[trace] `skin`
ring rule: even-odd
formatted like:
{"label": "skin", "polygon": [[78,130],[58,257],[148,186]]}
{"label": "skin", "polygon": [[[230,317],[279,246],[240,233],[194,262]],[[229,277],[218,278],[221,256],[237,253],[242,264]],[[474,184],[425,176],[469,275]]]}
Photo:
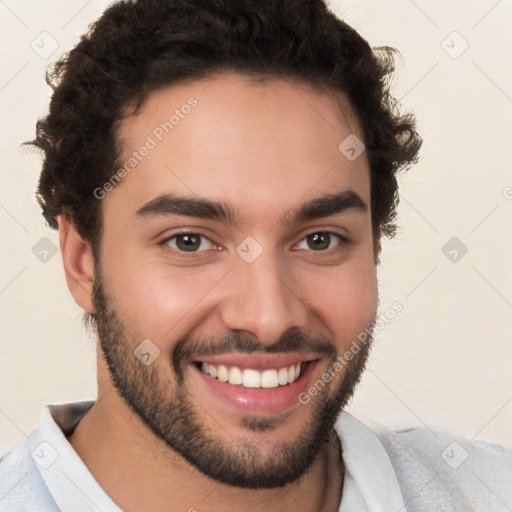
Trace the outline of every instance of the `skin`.
{"label": "skin", "polygon": [[[150,367],[160,377],[159,387],[169,399],[176,390],[176,375],[169,360],[180,341],[206,337],[220,338],[236,331],[270,348],[289,328],[296,327],[309,336],[326,338],[339,355],[345,352],[374,319],[377,301],[376,254],[371,224],[369,164],[365,153],[351,163],[337,148],[350,133],[364,139],[350,105],[343,95],[286,80],[257,83],[239,74],[223,74],[212,79],[170,87],[151,94],[138,115],[124,120],[120,134],[125,158],[142,146],[155,128],[193,95],[199,103],[101,202],[104,224],[100,255],[102,286],[127,335],[122,342],[131,348],[149,337],[162,352]],[[339,446],[336,441],[324,443],[311,467],[295,482],[271,489],[242,489],[209,478],[159,439],[125,402],[110,379],[108,364],[98,343],[98,399],[68,439],[101,486],[124,511],[205,510],[297,510],[297,501],[306,511],[338,511],[342,481]],[[319,406],[336,395],[347,369],[337,373],[327,391],[312,398],[308,405],[297,404],[282,416],[266,415],[274,421],[271,429],[258,432],[248,429],[241,417],[205,393],[200,382],[186,371],[186,387],[202,426],[219,439],[227,451],[237,442],[257,443],[261,462],[270,464],[281,443],[297,440]],[[94,313],[93,286],[96,273],[91,249],[65,215],[58,216],[61,247],[68,285],[76,302],[87,312]],[[135,212],[152,199],[165,192],[226,202],[245,218],[241,225],[183,216],[136,217]],[[368,206],[367,211],[352,210],[290,226],[282,221],[285,214],[305,201],[344,190],[354,190]],[[161,243],[184,227],[208,237],[198,253],[183,257],[173,242]],[[346,245],[333,236],[330,250],[316,251],[307,244],[308,233],[337,232],[351,241]],[[264,250],[250,265],[237,254],[236,247],[250,235]],[[311,376],[312,384],[329,368],[329,360],[320,357]]]}

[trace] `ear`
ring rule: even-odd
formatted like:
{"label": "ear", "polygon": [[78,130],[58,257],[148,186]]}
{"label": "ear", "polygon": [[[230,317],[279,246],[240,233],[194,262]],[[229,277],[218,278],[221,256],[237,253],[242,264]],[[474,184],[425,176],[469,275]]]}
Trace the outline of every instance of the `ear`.
{"label": "ear", "polygon": [[92,299],[93,293],[94,271],[94,262],[91,246],[79,234],[73,222],[64,214],[59,214],[57,218],[59,226],[59,231],[60,245],[67,284],[70,291],[75,301],[81,308],[90,313],[95,313]]}

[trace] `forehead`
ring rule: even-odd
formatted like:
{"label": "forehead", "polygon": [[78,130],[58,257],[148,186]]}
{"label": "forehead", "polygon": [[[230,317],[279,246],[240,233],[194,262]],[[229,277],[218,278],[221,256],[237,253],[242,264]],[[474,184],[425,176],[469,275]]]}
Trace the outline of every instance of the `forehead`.
{"label": "forehead", "polygon": [[316,87],[287,79],[275,79],[262,83],[238,74],[224,74],[214,78],[177,85],[154,92],[148,98],[138,114],[123,120],[119,134],[122,149],[121,162],[126,171],[122,180],[104,199],[105,219],[111,207],[130,215],[151,199],[166,193],[201,197],[216,200],[223,199],[251,218],[251,207],[256,216],[270,216],[290,207],[302,200],[347,189],[353,190],[369,204],[369,167],[365,152],[352,162],[339,149],[340,144],[349,137],[363,138],[360,127],[348,101],[342,93]]}

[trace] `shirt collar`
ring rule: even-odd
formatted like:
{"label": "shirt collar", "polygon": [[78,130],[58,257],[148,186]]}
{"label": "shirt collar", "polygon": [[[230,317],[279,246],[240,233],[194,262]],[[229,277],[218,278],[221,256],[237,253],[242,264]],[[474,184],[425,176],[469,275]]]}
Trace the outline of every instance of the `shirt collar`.
{"label": "shirt collar", "polygon": [[42,411],[38,427],[30,434],[27,440],[33,458],[36,462],[39,470],[52,497],[60,510],[72,510],[78,512],[122,512],[100,486],[69,442],[66,437],[75,427],[94,402],[90,401],[56,405],[48,405]]}
{"label": "shirt collar", "polygon": [[[122,512],[100,486],[66,438],[75,428],[78,422],[94,403],[94,401],[72,403],[46,406],[41,415],[39,426],[29,436],[27,440],[31,452],[35,453],[35,458],[43,478],[53,498],[61,510],[116,512]],[[364,501],[368,512],[379,512],[392,510],[407,512],[397,478],[389,457],[384,447],[375,433],[364,424],[348,413],[343,411],[338,418],[335,428],[341,440],[346,473],[341,504],[339,512],[354,511],[353,504]]]}
{"label": "shirt collar", "polygon": [[[406,512],[405,504],[397,477],[389,456],[383,445],[375,433],[363,423],[348,413],[343,411],[338,418],[335,427],[341,439],[346,472],[350,477],[345,479],[343,495],[347,497],[359,494],[358,499],[363,499],[369,512],[397,511]],[[357,509],[347,508],[348,499],[344,502],[342,497],[341,506],[338,512],[343,512]],[[354,483],[356,488],[352,488]]]}

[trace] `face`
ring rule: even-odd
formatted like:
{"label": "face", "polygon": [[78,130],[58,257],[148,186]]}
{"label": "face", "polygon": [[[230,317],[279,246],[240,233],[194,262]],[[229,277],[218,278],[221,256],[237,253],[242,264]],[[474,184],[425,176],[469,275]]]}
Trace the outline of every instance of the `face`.
{"label": "face", "polygon": [[[289,81],[254,82],[240,75],[232,74],[153,92],[139,114],[125,120],[119,135],[123,146],[122,161],[128,165],[122,181],[102,198],[103,227],[100,263],[96,269],[94,301],[101,348],[119,395],[159,439],[205,474],[226,484],[255,488],[282,486],[300,477],[313,464],[339,412],[350,397],[364,366],[370,344],[367,340],[351,360],[333,369],[333,365],[374,321],[377,301],[373,236],[371,226],[369,165],[364,151],[356,160],[346,158],[337,147],[352,133],[363,139],[357,122],[345,97]],[[298,400],[312,387],[318,391],[307,400]]]}

